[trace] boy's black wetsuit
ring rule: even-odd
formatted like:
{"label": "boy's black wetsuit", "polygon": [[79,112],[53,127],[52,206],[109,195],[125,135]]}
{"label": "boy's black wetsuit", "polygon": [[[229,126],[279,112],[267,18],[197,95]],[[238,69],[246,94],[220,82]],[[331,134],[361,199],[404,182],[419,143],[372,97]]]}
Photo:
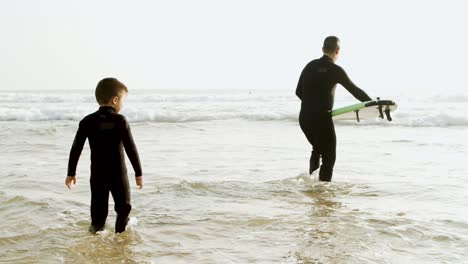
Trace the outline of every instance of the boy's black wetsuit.
{"label": "boy's black wetsuit", "polygon": [[320,156],[322,159],[322,165],[320,168],[319,179],[322,181],[331,181],[336,155],[336,136],[332,119],[330,112],[333,107],[336,84],[339,83],[344,87],[356,98],[361,101],[365,101],[372,100],[366,93],[355,85],[349,78],[346,73],[340,66],[336,65],[330,57],[324,55],[322,58],[314,60],[307,64],[301,74],[296,91],[296,95],[302,100],[299,118],[300,126],[306,137],[313,147],[312,156],[311,154],[309,172],[310,174],[318,168],[320,164]]}
{"label": "boy's black wetsuit", "polygon": [[111,107],[103,106],[96,112],[85,117],[80,123],[70,154],[68,169],[68,176],[75,176],[78,160],[87,137],[88,139],[91,151],[91,175],[90,179],[91,191],[91,217],[92,221],[90,231],[98,231],[103,229],[105,224],[108,212],[108,206],[109,192],[113,195],[117,217],[115,227],[117,233],[124,232],[128,221],[128,216],[131,210],[130,197],[130,192],[124,153],[123,146],[135,171],[135,177],[142,176],[142,171],[138,153],[127,121],[124,116],[119,114]]}

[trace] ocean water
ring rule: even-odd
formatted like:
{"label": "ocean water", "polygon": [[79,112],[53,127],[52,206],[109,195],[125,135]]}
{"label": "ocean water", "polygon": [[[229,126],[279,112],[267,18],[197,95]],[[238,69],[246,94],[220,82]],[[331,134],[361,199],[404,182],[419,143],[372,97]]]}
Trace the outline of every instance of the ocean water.
{"label": "ocean water", "polygon": [[[116,214],[110,210],[106,231],[94,236],[86,231],[89,224],[89,147],[84,148],[77,171],[77,184],[70,191],[64,186],[69,151],[80,119],[97,108],[92,91],[0,92],[0,263],[468,263],[468,133],[468,95],[461,93],[450,96],[436,93],[411,96],[396,93],[388,96],[400,105],[393,115],[394,121],[374,120],[336,122],[338,144],[336,165],[332,183],[317,182],[317,175],[307,176],[310,148],[298,125],[299,100],[294,96],[294,91],[130,91],[123,113],[131,123],[132,131],[139,150],[143,167],[145,186],[141,191],[134,186],[132,167],[128,164],[132,189],[133,218],[128,232],[116,235],[112,232]],[[339,91],[335,106],[340,107],[355,101],[343,91]]]}

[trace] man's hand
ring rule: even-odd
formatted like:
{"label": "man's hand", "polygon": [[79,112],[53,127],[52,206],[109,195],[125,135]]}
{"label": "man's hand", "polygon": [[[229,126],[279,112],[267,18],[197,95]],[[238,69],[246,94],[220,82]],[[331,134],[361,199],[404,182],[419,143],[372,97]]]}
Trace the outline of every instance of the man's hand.
{"label": "man's hand", "polygon": [[74,184],[76,184],[76,177],[74,176],[67,176],[65,181],[65,185],[69,188],[67,189],[71,189],[71,185]]}
{"label": "man's hand", "polygon": [[140,189],[144,188],[143,187],[143,177],[141,176],[139,176],[135,178],[136,182],[136,184],[139,188]]}

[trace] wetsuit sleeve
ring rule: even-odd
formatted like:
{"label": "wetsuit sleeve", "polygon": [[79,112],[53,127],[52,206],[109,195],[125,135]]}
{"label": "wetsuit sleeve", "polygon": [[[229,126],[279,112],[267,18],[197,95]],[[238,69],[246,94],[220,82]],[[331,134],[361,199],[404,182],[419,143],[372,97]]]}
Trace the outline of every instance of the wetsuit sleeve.
{"label": "wetsuit sleeve", "polygon": [[350,79],[346,73],[342,68],[338,68],[338,83],[339,83],[351,93],[354,97],[362,102],[372,100],[366,93],[355,85]]}
{"label": "wetsuit sleeve", "polygon": [[81,121],[72,146],[70,153],[68,165],[68,172],[67,176],[75,176],[76,174],[76,169],[78,162],[80,156],[85,142],[87,137],[85,126],[83,121]]}
{"label": "wetsuit sleeve", "polygon": [[130,161],[135,172],[135,177],[143,176],[142,175],[142,169],[141,167],[139,155],[135,144],[131,133],[130,127],[126,119],[123,119],[123,144],[128,157]]}
{"label": "wetsuit sleeve", "polygon": [[300,76],[296,90],[296,94],[298,98],[302,100],[302,77],[304,73],[304,71],[303,71]]}

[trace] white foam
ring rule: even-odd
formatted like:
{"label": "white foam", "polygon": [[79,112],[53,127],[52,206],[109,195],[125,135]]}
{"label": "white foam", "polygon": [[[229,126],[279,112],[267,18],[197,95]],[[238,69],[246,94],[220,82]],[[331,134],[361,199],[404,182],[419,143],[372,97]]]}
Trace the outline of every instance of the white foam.
{"label": "white foam", "polygon": [[101,231],[98,231],[97,230],[96,235],[107,236],[114,234],[112,233],[108,230],[105,229]]}
{"label": "white foam", "polygon": [[[174,123],[187,122],[240,119],[252,121],[280,121],[297,122],[300,103],[292,91],[272,92],[209,92],[165,92],[165,93],[145,91],[130,93],[122,113],[131,122],[169,122]],[[42,121],[65,120],[79,121],[85,116],[97,110],[97,105],[93,95],[86,92],[22,92],[18,93],[6,92],[0,92],[0,121]],[[465,94],[445,96],[438,94],[433,94],[405,101],[403,99],[395,98],[400,107],[393,115],[394,121],[390,122],[383,120],[363,120],[359,125],[364,125],[420,127],[435,127],[468,126],[467,104],[468,98]],[[356,101],[339,101],[335,104],[336,108]],[[337,122],[337,125],[356,125],[356,122]]]}
{"label": "white foam", "polygon": [[127,224],[127,230],[135,230],[135,228],[138,224],[138,219],[135,217],[130,217],[130,218]]}

